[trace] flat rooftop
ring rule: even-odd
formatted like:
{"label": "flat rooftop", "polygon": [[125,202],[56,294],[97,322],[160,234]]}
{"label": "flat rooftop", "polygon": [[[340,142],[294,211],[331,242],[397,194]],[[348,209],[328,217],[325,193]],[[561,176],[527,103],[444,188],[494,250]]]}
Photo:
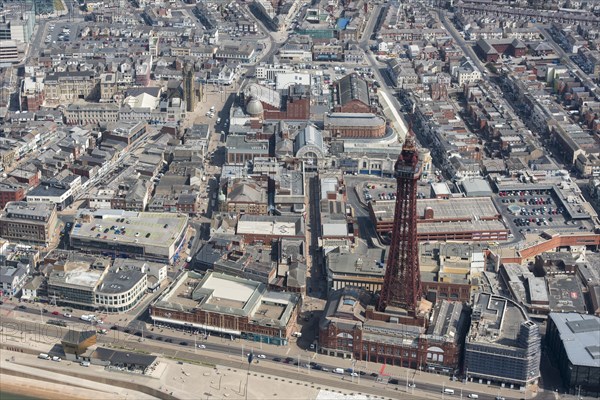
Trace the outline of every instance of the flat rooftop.
{"label": "flat rooftop", "polygon": [[35,221],[45,221],[48,219],[55,208],[55,204],[43,203],[29,203],[21,201],[17,202],[11,202],[6,205],[5,211],[1,213],[2,218],[23,219]]}
{"label": "flat rooftop", "polygon": [[[455,220],[460,219],[467,220],[482,219],[490,219],[497,218],[500,214],[490,197],[475,197],[471,198],[430,199],[417,199],[417,214],[420,220],[422,220],[426,209],[430,207],[433,211],[433,220]],[[395,200],[384,200],[370,202],[370,206],[379,220],[391,220],[394,218],[395,206]]]}
{"label": "flat rooftop", "polygon": [[163,295],[158,306],[189,311],[200,307],[233,314],[248,315],[252,307],[265,289],[264,284],[216,272],[212,272],[202,275],[193,272],[189,272],[182,277],[174,288]]}
{"label": "flat rooftop", "polygon": [[187,227],[188,217],[170,213],[134,212],[119,210],[102,210],[94,213],[90,222],[84,222],[83,218],[78,218],[71,233],[71,239],[79,239],[110,242],[130,243],[143,246],[164,247],[170,247],[180,236],[183,230]]}
{"label": "flat rooftop", "polygon": [[457,221],[442,223],[444,222],[422,222],[417,224],[417,230],[419,234],[432,234],[449,233],[472,232],[493,232],[498,231],[502,232],[504,231],[508,232],[508,230],[502,222],[496,220],[484,221],[477,221]]}
{"label": "flat rooftop", "polygon": [[385,264],[387,257],[386,250],[377,248],[368,248],[366,244],[360,239],[357,243],[355,251],[351,252],[342,251],[337,249],[328,253],[326,263],[329,273],[344,276],[344,275],[351,276],[363,275],[370,276],[383,276],[385,272]]}
{"label": "flat rooftop", "polygon": [[517,338],[520,328],[521,323],[526,321],[526,317],[521,309],[511,301],[505,298],[487,293],[480,293],[474,306],[471,322],[471,330],[470,335],[471,341],[492,343],[503,346],[517,347]]}
{"label": "flat rooftop", "polygon": [[595,316],[576,313],[550,313],[549,316],[556,326],[559,332],[568,357],[573,365],[600,368],[600,318]]}
{"label": "flat rooftop", "polygon": [[253,294],[258,288],[259,284],[255,282],[224,279],[222,275],[218,274],[209,274],[201,287],[204,289],[212,291],[212,295],[208,303],[212,303],[229,307],[238,308],[242,309],[251,298]]}
{"label": "flat rooftop", "polygon": [[263,320],[281,320],[286,317],[284,315],[294,304],[293,298],[290,298],[289,294],[277,292],[267,292],[262,298],[259,306],[252,317],[252,320],[258,321]]}
{"label": "flat rooftop", "polygon": [[[304,181],[302,172],[296,171],[290,171],[288,172],[283,172],[279,175],[279,179],[280,189],[287,189],[290,191],[290,195],[304,195]],[[281,196],[281,194],[278,195]]]}
{"label": "flat rooftop", "polygon": [[136,270],[125,270],[121,271],[109,271],[103,280],[98,289],[99,292],[107,294],[111,294],[120,293],[128,291],[145,278],[146,274]]}
{"label": "flat rooftop", "polygon": [[51,185],[41,184],[31,189],[27,194],[28,200],[29,202],[31,198],[40,197],[59,197],[66,193],[71,188],[55,185]]}
{"label": "flat rooftop", "polygon": [[417,213],[422,216],[426,208],[432,208],[434,212],[434,219],[458,219],[493,218],[500,214],[490,197],[475,197],[473,198],[431,199],[417,199]]}
{"label": "flat rooftop", "polygon": [[286,326],[299,300],[298,294],[267,291],[266,286],[262,283],[217,272],[210,271],[204,275],[193,272],[188,272],[180,277],[173,287],[162,295],[155,304],[156,308],[168,309],[192,313],[198,309],[202,309],[207,312],[241,316],[247,316],[254,324],[268,326]]}
{"label": "flat rooftop", "polygon": [[579,278],[573,275],[555,275],[546,277],[548,284],[550,310],[556,312],[571,312],[586,313],[585,301],[579,283]]}
{"label": "flat rooftop", "polygon": [[277,236],[281,237],[286,236],[304,236],[304,223],[302,217],[266,216],[244,215],[241,216],[237,225],[237,229],[236,234],[241,235],[247,234],[260,235]]}
{"label": "flat rooftop", "polygon": [[89,263],[77,267],[69,271],[53,271],[50,276],[49,283],[54,284],[64,284],[70,286],[82,287],[88,289],[93,289],[98,283],[102,277],[103,271],[90,269]]}
{"label": "flat rooftop", "polygon": [[166,301],[172,306],[167,308],[174,308],[186,310],[190,310],[196,308],[198,305],[198,301],[192,298],[192,293],[202,281],[202,275],[188,274],[180,285],[176,286],[174,290],[165,292],[165,294],[161,300],[162,306],[164,306]]}

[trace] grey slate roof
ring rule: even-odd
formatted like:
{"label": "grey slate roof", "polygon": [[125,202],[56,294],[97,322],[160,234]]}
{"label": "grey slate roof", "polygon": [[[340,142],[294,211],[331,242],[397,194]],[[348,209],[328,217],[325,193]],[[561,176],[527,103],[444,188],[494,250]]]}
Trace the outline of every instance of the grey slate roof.
{"label": "grey slate roof", "polygon": [[338,86],[340,103],[342,106],[354,100],[358,100],[367,105],[369,105],[369,93],[367,83],[355,73],[352,73],[340,79]]}

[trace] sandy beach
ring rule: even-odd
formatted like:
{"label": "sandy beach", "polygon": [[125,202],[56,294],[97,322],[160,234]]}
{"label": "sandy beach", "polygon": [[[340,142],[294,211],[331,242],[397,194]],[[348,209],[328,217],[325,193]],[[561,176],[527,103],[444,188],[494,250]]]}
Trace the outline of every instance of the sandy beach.
{"label": "sandy beach", "polygon": [[91,390],[39,381],[31,379],[1,374],[0,379],[3,392],[33,397],[42,399],[55,400],[81,400],[93,398],[101,398],[107,394]]}

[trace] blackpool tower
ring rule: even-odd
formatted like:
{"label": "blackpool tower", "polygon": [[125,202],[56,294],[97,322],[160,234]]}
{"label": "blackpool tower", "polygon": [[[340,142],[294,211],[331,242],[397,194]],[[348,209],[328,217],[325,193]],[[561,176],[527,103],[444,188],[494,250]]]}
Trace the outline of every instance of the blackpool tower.
{"label": "blackpool tower", "polygon": [[390,306],[405,310],[409,315],[416,316],[416,312],[421,295],[421,287],[418,252],[417,229],[417,182],[421,174],[421,165],[418,158],[418,152],[415,141],[414,135],[410,129],[406,136],[402,151],[395,165],[395,175],[397,182],[397,194],[395,208],[394,222],[384,281],[379,301],[379,310],[383,311]]}

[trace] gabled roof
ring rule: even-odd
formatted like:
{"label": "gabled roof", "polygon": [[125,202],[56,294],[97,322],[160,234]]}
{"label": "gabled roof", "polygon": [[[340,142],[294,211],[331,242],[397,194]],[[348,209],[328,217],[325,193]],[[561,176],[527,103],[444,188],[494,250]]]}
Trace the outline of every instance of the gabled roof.
{"label": "gabled roof", "polygon": [[340,79],[338,83],[339,101],[342,106],[354,100],[358,100],[366,105],[370,105],[369,98],[369,93],[367,84],[365,80],[359,77],[357,73],[352,73]]}
{"label": "gabled roof", "polygon": [[526,47],[525,44],[521,41],[519,39],[515,38],[511,43],[514,48],[524,48]]}
{"label": "gabled roof", "polygon": [[242,183],[235,186],[231,192],[230,192],[228,197],[231,202],[258,203],[264,203],[266,199],[264,195],[264,191],[258,190],[252,185],[246,183]]}
{"label": "gabled roof", "polygon": [[154,97],[159,97],[162,90],[162,88],[160,87],[134,87],[133,88],[129,88],[126,92],[127,96],[138,96],[142,94],[146,94],[150,95]]}
{"label": "gabled roof", "polygon": [[262,102],[278,108],[281,107],[281,98],[278,92],[267,87],[252,83],[244,89],[245,96],[249,98],[254,98]]}
{"label": "gabled roof", "polygon": [[487,41],[485,39],[481,39],[477,41],[477,46],[486,54],[498,54],[497,50]]}

